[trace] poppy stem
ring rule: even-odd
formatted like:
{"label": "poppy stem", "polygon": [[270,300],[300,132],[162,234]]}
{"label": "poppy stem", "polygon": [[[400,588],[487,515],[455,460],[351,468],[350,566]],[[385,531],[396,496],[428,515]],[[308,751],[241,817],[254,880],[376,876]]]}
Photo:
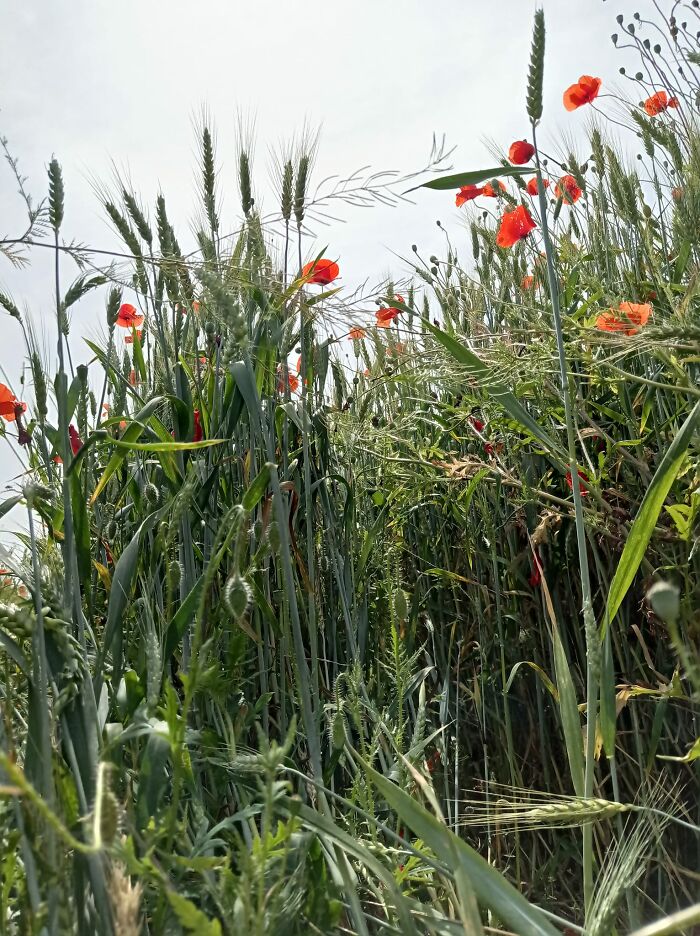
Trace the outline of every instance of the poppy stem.
{"label": "poppy stem", "polygon": [[[600,661],[600,645],[593,612],[591,587],[582,499],[576,452],[576,422],[571,400],[570,380],[566,357],[561,316],[558,284],[554,262],[554,256],[547,223],[547,207],[544,191],[540,159],[536,138],[536,126],[533,120],[532,133],[537,171],[539,204],[555,333],[559,360],[567,437],[570,476],[572,484],[582,597],[587,663],[586,686],[586,718],[585,771],[583,782],[583,797],[592,797],[593,789]],[[593,890],[592,824],[583,826],[583,878],[586,918],[590,912]],[[572,777],[574,787],[580,786],[581,777]]]}

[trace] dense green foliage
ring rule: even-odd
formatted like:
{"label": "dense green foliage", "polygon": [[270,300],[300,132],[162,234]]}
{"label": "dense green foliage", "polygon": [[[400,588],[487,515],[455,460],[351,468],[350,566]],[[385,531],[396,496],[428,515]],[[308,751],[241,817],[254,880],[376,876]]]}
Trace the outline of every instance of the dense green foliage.
{"label": "dense green foliage", "polygon": [[[26,529],[0,583],[0,841],[0,929],[7,933],[384,934],[627,932],[664,917],[656,932],[691,932],[700,919],[697,895],[700,655],[700,145],[695,27],[661,22],[658,52],[638,21],[619,27],[642,61],[635,97],[666,88],[680,104],[650,117],[637,100],[602,104],[579,153],[534,154],[538,174],[552,182],[539,199],[525,189],[536,170],[503,164],[504,192],[469,211],[469,225],[427,261],[415,246],[407,280],[375,295],[389,322],[350,310],[336,281],[314,284],[301,268],[317,258],[306,230],[314,147],[302,145],[279,161],[279,257],[256,210],[249,156],[243,144],[238,164],[242,222],[235,234],[222,234],[213,131],[200,128],[201,213],[194,223],[197,249],[185,252],[160,194],[152,217],[127,184],[103,193],[104,208],[125,246],[109,268],[62,239],[65,192],[59,162],[50,162],[47,202],[31,212],[26,236],[0,245],[8,260],[44,237],[54,248],[58,372],[54,374],[10,296],[0,301],[27,337],[26,384],[5,414],[5,435],[27,462],[26,484],[0,510],[26,511]],[[104,296],[105,343],[90,342],[90,365],[72,366],[70,313],[85,295]],[[536,15],[527,93],[533,136],[541,121],[546,66],[544,17]],[[495,245],[499,217],[523,203],[537,228],[510,248]],[[564,173],[583,191],[573,204],[554,187]],[[628,135],[616,143],[603,116],[612,109]],[[492,172],[463,174],[455,186],[488,181]],[[81,274],[67,286],[72,260]]]}

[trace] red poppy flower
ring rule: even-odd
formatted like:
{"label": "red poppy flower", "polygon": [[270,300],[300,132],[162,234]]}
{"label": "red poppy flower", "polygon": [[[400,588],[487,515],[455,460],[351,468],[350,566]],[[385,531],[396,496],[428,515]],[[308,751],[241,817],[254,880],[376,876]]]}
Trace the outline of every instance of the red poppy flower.
{"label": "red poppy flower", "polygon": [[506,186],[502,181],[498,180],[497,182],[498,192],[491,183],[487,183],[482,189],[481,195],[482,194],[487,197],[497,197],[500,193],[500,191],[506,191]]}
{"label": "red poppy flower", "polygon": [[137,375],[135,369],[132,368],[129,375],[129,381],[130,385],[135,387],[137,385],[138,381]]}
{"label": "red poppy flower", "polygon": [[0,414],[8,423],[16,420],[18,416],[25,412],[27,408],[26,403],[20,402],[6,385],[0,383]]}
{"label": "red poppy flower", "polygon": [[609,332],[614,332],[629,335],[634,335],[639,331],[639,327],[646,325],[652,311],[651,304],[637,304],[629,302],[621,302],[617,312],[611,309],[596,318],[595,324],[598,329]]}
{"label": "red poppy flower", "polygon": [[307,278],[308,284],[328,285],[339,276],[339,267],[337,263],[328,259],[322,258],[306,264],[302,270],[302,275]]}
{"label": "red poppy flower", "polygon": [[139,314],[134,306],[128,303],[124,303],[120,307],[116,323],[118,326],[131,329],[142,325],[144,319],[143,315]]}
{"label": "red poppy flower", "polygon": [[366,332],[363,328],[359,327],[353,327],[349,333],[349,337],[354,340],[363,340],[366,336]]}
{"label": "red poppy flower", "polygon": [[76,455],[83,445],[83,443],[79,436],[75,427],[71,424],[68,429],[70,444],[73,455]]}
{"label": "red poppy flower", "polygon": [[192,308],[195,313],[199,313],[200,309],[200,303],[198,300],[194,300],[192,304]]}
{"label": "red poppy flower", "polygon": [[572,111],[583,105],[592,103],[598,95],[602,83],[600,78],[584,75],[582,75],[578,82],[570,86],[564,93],[563,98],[564,106],[568,111]]}
{"label": "red poppy flower", "polygon": [[[537,196],[538,192],[537,177],[534,177],[527,181],[526,187],[526,191],[532,196]],[[548,179],[543,179],[543,188],[546,189],[549,187],[550,183]]]}
{"label": "red poppy flower", "polygon": [[459,207],[465,203],[474,199],[483,193],[483,189],[475,185],[468,185],[466,186],[462,186],[456,195],[455,202],[457,207]]}
{"label": "red poppy flower", "polygon": [[[288,370],[287,375],[287,379],[290,392],[294,393],[298,390],[300,382],[298,376],[297,376]],[[284,393],[285,388],[282,375],[283,369],[281,365],[278,370],[278,377],[277,388],[279,393]]]}
{"label": "red poppy flower", "polygon": [[489,442],[485,443],[484,448],[485,453],[489,456],[493,456],[495,452],[495,450],[493,444]]}
{"label": "red poppy flower", "polygon": [[[588,492],[587,485],[584,483],[590,481],[586,473],[579,469],[577,472],[579,477],[579,485],[581,493],[581,496],[587,496]],[[573,481],[571,472],[567,470],[566,478],[566,482],[569,488],[573,491]]]}
{"label": "red poppy flower", "polygon": [[565,204],[573,204],[582,196],[582,190],[579,186],[575,178],[571,175],[564,175],[555,186],[555,194],[557,198],[561,198]]}
{"label": "red poppy flower", "polygon": [[668,106],[670,108],[677,109],[680,105],[679,99],[675,96],[669,97]]}
{"label": "red poppy flower", "polygon": [[526,140],[523,140],[512,143],[509,149],[508,158],[510,162],[516,165],[523,165],[529,162],[535,152],[534,146]]}
{"label": "red poppy flower", "polygon": [[675,104],[670,103],[667,91],[661,90],[650,96],[643,104],[643,108],[648,115],[653,117],[665,111],[669,106],[678,107],[678,102],[676,98],[672,98]]}
{"label": "red poppy flower", "polygon": [[394,307],[380,308],[375,314],[376,322],[376,326],[380,328],[388,328],[392,322],[397,318],[401,311],[400,309]]}
{"label": "red poppy flower", "polygon": [[483,421],[476,417],[469,417],[469,422],[477,432],[483,432],[485,425]]}
{"label": "red poppy flower", "polygon": [[527,275],[522,278],[521,284],[521,288],[524,290],[530,290],[534,288],[534,275]]}
{"label": "red poppy flower", "polygon": [[[133,334],[134,333],[124,336],[124,340],[126,344],[133,344],[134,340]],[[136,335],[140,341],[142,336],[142,332],[141,328],[136,330]]]}
{"label": "red poppy flower", "polygon": [[370,375],[370,370],[367,368],[365,368],[363,372],[363,376],[365,377],[369,377]]}
{"label": "red poppy flower", "polygon": [[200,412],[197,408],[193,411],[194,423],[194,427],[193,442],[200,442],[203,438],[203,430],[200,419]]}
{"label": "red poppy flower", "polygon": [[521,205],[512,211],[504,213],[497,236],[496,242],[499,247],[507,248],[512,246],[525,237],[536,228],[536,224],[531,217],[525,206]]}

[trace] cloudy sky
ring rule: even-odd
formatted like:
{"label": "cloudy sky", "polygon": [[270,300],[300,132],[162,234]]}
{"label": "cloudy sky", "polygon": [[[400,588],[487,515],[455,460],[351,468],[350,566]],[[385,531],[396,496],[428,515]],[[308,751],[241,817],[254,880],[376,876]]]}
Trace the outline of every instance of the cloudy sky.
{"label": "cloudy sky", "polygon": [[[196,198],[194,118],[206,105],[217,129],[220,186],[224,192],[224,227],[235,228],[239,212],[236,185],[236,141],[240,117],[255,123],[258,200],[265,212],[277,209],[267,190],[271,150],[291,140],[304,124],[321,128],[315,181],[335,173],[345,177],[361,166],[407,173],[425,166],[433,133],[446,136],[455,169],[480,168],[490,163],[484,140],[493,140],[505,147],[528,132],[524,99],[533,5],[527,0],[269,0],[242,3],[238,0],[91,0],[0,2],[0,128],[37,198],[46,192],[45,166],[54,153],[62,164],[66,190],[65,239],[111,249],[116,243],[92,189],[94,179],[109,181],[114,164],[127,171],[146,204],[162,189],[184,246]],[[339,259],[346,287],[406,272],[400,259],[414,242],[427,254],[442,248],[435,222],[439,217],[459,247],[462,224],[451,194],[418,192],[412,205],[341,210],[343,221],[318,230],[318,246]],[[619,7],[632,8],[623,0],[614,6],[601,0],[546,0],[547,48],[543,139],[581,133],[590,114],[564,112],[561,91],[585,72],[614,83],[621,60],[610,41]],[[0,283],[33,318],[48,347],[52,316],[52,283],[47,256],[34,256],[31,268],[18,273],[0,256]],[[16,389],[22,361],[21,335],[16,322],[5,318],[0,356],[3,378]],[[21,229],[23,218],[12,175],[0,166],[1,234],[10,236]],[[98,334],[103,318],[103,298],[84,299],[72,320],[75,359],[88,358],[78,347],[81,334]],[[22,466],[4,442],[0,451],[0,491]],[[67,284],[76,272],[67,260],[64,278]]]}

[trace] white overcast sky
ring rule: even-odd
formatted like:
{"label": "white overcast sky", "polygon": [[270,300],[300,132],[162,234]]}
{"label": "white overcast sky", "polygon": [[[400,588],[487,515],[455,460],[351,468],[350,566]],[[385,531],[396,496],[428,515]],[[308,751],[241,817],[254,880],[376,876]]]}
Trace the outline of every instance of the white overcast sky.
{"label": "white overcast sky", "polygon": [[[110,249],[117,243],[91,188],[91,177],[109,181],[113,162],[129,171],[136,189],[150,206],[161,188],[183,246],[188,242],[189,220],[196,202],[194,117],[206,104],[217,130],[220,185],[224,193],[224,227],[234,228],[240,211],[236,183],[236,138],[239,115],[254,116],[257,142],[254,173],[264,184],[269,172],[269,148],[290,140],[304,123],[322,127],[315,179],[335,173],[346,175],[361,166],[410,172],[425,165],[433,133],[446,133],[455,170],[488,166],[485,138],[506,146],[528,133],[524,97],[534,3],[524,0],[207,0],[0,0],[0,127],[37,198],[46,192],[45,166],[54,154],[63,166],[66,192],[65,239]],[[319,231],[319,246],[338,259],[347,288],[394,273],[398,277],[407,273],[396,255],[408,256],[413,242],[428,254],[443,247],[434,220],[447,225],[457,246],[464,237],[452,194],[422,191],[411,205],[342,210],[345,222]],[[543,138],[556,140],[562,131],[580,135],[590,114],[584,109],[568,115],[562,107],[562,90],[585,72],[612,84],[622,60],[610,42],[617,12],[641,8],[629,0],[545,0],[547,44]],[[52,319],[52,282],[45,258],[19,274],[0,256],[0,287],[10,290],[20,309],[29,310],[41,333]],[[97,334],[104,319],[104,297],[83,299],[72,320],[75,360],[87,360],[88,352],[77,349],[80,334]],[[16,390],[23,352],[19,327],[3,314],[0,368]],[[1,235],[17,233],[23,219],[11,176],[0,166]],[[0,491],[21,467],[4,442],[0,451]],[[65,284],[76,274],[72,262],[66,261]],[[264,198],[263,210],[276,210],[270,197]]]}

